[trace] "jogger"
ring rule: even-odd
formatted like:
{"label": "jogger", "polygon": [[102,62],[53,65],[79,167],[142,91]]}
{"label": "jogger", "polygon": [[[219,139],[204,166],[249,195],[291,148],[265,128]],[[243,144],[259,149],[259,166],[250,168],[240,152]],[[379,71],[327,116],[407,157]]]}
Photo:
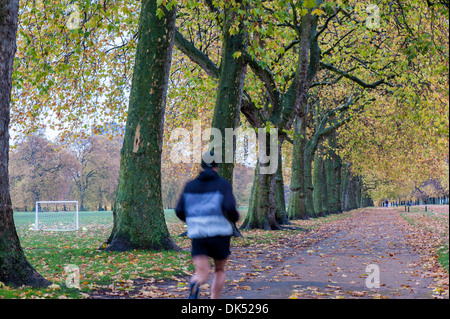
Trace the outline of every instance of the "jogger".
{"label": "jogger", "polygon": [[[186,222],[188,228],[187,233],[192,240],[192,248],[191,253],[196,272],[191,281],[189,298],[194,299],[198,297],[199,286],[208,280],[211,268],[209,259],[213,257],[215,270],[214,279],[211,289],[211,299],[218,299],[225,283],[225,266],[230,253],[230,241],[233,230],[230,222],[236,222],[239,218],[239,214],[236,208],[236,203],[232,191],[232,187],[230,182],[220,177],[217,172],[217,162],[207,163],[202,159],[202,171],[197,178],[187,184],[175,210],[178,218]],[[211,158],[215,155],[211,152]]]}

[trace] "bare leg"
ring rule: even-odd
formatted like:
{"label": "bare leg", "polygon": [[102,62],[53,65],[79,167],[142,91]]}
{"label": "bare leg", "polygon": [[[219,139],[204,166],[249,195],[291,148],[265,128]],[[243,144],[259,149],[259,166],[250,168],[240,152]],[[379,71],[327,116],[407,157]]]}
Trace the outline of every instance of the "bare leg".
{"label": "bare leg", "polygon": [[215,272],[214,279],[211,290],[211,299],[218,299],[222,291],[225,284],[225,280],[226,276],[225,271],[225,267],[227,260],[227,259],[223,260],[214,260],[215,266]]}
{"label": "bare leg", "polygon": [[196,272],[194,276],[192,278],[192,282],[197,282],[201,284],[205,283],[208,280],[210,272],[210,264],[209,257],[207,256],[200,255],[198,256],[193,257],[193,261],[195,268]]}

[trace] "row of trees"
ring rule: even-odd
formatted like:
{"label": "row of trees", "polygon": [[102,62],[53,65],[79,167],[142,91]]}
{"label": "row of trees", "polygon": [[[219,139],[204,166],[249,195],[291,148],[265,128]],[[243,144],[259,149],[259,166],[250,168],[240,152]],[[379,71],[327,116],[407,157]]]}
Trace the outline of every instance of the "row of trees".
{"label": "row of trees", "polygon": [[[273,230],[282,229],[288,218],[307,218],[369,204],[368,194],[373,196],[387,184],[398,193],[400,184],[409,185],[429,179],[433,171],[448,159],[448,122],[444,119],[448,111],[448,40],[448,3],[424,1],[379,1],[375,8],[367,1],[262,1],[258,0],[210,1],[143,0],[131,3],[119,0],[101,3],[82,0],[77,1],[80,18],[77,26],[68,28],[65,22],[69,13],[62,0],[54,3],[51,10],[44,10],[49,4],[45,1],[26,2],[21,13],[19,48],[14,75],[6,74],[5,81],[14,80],[13,119],[19,133],[28,133],[40,119],[62,130],[61,137],[75,136],[84,119],[126,119],[126,125],[114,213],[114,225],[106,250],[151,249],[177,249],[169,234],[164,218],[162,193],[163,178],[162,174],[164,142],[168,127],[187,127],[190,119],[200,119],[223,134],[227,128],[252,127],[269,142],[271,129],[278,130],[278,171],[274,174],[264,174],[262,168],[272,163],[256,163],[245,227]],[[17,11],[7,6],[6,15],[14,22],[4,30],[10,30],[8,50],[0,54],[10,58],[14,53]],[[29,282],[29,276],[7,277],[18,268],[11,266],[12,253],[5,253],[6,262],[0,280],[17,283]],[[7,204],[3,209],[7,217],[1,220],[7,227],[1,236],[11,237],[13,233],[12,209]],[[235,162],[220,166],[220,175],[233,181]],[[286,206],[284,200],[286,169],[289,173],[290,198]],[[6,128],[9,120],[9,97],[1,108],[4,112]],[[0,239],[0,251],[15,251],[23,261],[20,245],[14,249],[5,249]],[[9,189],[5,186],[1,195],[8,201]],[[3,147],[8,147],[8,142],[2,139]],[[9,59],[8,70],[13,70]],[[280,156],[287,151],[291,156]],[[407,173],[397,172],[400,167]]]}

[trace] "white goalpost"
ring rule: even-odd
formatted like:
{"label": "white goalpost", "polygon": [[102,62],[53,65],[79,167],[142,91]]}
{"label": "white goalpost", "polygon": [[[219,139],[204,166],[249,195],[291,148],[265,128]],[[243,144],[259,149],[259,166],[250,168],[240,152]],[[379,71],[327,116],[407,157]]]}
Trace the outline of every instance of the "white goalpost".
{"label": "white goalpost", "polygon": [[37,201],[36,204],[35,223],[34,228],[35,230],[52,231],[75,231],[79,229],[78,214],[78,201]]}

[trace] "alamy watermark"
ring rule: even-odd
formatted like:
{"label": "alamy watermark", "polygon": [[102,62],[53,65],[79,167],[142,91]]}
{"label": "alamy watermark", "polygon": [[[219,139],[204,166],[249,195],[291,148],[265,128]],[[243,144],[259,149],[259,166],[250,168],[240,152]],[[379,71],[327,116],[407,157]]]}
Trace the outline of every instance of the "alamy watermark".
{"label": "alamy watermark", "polygon": [[[203,160],[208,163],[214,162],[219,163],[234,163],[237,156],[240,161],[255,164],[258,159],[260,174],[273,174],[277,171],[278,165],[278,130],[275,128],[260,128],[256,130],[252,128],[244,130],[241,128],[225,128],[224,137],[222,133],[218,128],[213,128],[202,130],[201,121],[197,120],[192,120],[192,130],[181,128],[176,128],[171,132],[170,141],[171,145],[170,152],[171,161],[175,163],[201,163],[202,155],[205,151],[210,150],[214,151],[214,156],[205,155]],[[209,142],[204,148],[203,142]]]}
{"label": "alamy watermark", "polygon": [[66,278],[65,283],[68,288],[75,288],[79,289],[80,287],[80,270],[78,266],[74,264],[69,264],[64,267],[64,270],[66,274]]}
{"label": "alamy watermark", "polygon": [[380,8],[375,4],[371,4],[367,6],[365,11],[369,14],[366,19],[366,27],[372,30],[374,29],[378,29],[380,26]]}
{"label": "alamy watermark", "polygon": [[71,5],[68,5],[65,11],[66,14],[69,14],[69,17],[66,23],[67,28],[70,30],[76,29],[80,28],[81,22],[81,14],[78,5],[74,4],[69,4]]}
{"label": "alamy watermark", "polygon": [[368,264],[366,268],[366,272],[368,276],[365,281],[365,283],[366,287],[370,289],[375,288],[380,288],[380,270],[378,265],[374,264]]}

